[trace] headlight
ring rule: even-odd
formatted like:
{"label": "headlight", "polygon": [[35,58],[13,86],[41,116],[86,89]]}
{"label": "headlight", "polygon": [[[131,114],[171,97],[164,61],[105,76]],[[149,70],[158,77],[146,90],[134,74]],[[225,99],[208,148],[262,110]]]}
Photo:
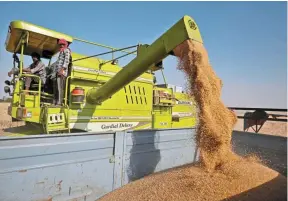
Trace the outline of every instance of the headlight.
{"label": "headlight", "polygon": [[5,86],[4,89],[5,93],[9,93],[10,95],[10,87],[9,86]]}
{"label": "headlight", "polygon": [[9,86],[11,85],[11,82],[9,80],[5,80],[5,84]]}

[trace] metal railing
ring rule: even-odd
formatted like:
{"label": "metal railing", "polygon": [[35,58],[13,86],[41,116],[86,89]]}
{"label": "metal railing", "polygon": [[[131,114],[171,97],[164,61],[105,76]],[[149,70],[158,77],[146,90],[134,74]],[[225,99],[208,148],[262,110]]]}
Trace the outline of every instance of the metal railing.
{"label": "metal railing", "polygon": [[[263,112],[264,110],[264,112],[268,111],[283,112],[287,112],[287,109],[283,109],[269,108],[254,108],[238,107],[228,107],[229,109],[234,110],[238,110],[251,111],[251,110],[255,111],[259,111]],[[274,117],[272,118],[267,118],[264,120],[270,121],[287,122],[287,118],[285,119],[277,119],[277,117],[287,117],[287,115],[275,114],[269,114],[267,115]],[[255,121],[255,118],[251,117],[237,116],[238,118],[243,119],[254,119]],[[262,119],[257,119],[260,120]]]}
{"label": "metal railing", "polygon": [[29,92],[38,93],[38,102],[40,105],[41,97],[41,88],[42,84],[41,82],[42,82],[39,76],[32,74],[20,74],[19,76],[19,80],[23,77],[29,77],[33,78],[33,77],[38,79],[38,91],[26,90],[24,90],[20,88],[20,84],[19,87],[19,93],[24,92]]}
{"label": "metal railing", "polygon": [[[116,48],[109,46],[93,42],[92,42],[85,40],[77,38],[72,38],[76,41],[77,41],[93,45],[100,47],[107,48],[105,49],[110,49],[111,51],[112,52],[108,52],[112,54],[112,61],[114,58],[114,52],[118,52],[117,51],[125,53],[132,54],[136,55],[135,51],[130,52],[130,51],[125,50],[125,49],[129,49],[131,47],[125,48]],[[133,47],[137,47],[135,46],[130,46]]]}

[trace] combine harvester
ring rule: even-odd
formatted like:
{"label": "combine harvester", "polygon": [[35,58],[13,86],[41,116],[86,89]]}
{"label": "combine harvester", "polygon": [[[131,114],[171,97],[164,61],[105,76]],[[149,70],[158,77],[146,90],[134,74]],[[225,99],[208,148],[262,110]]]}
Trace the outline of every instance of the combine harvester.
{"label": "combine harvester", "polygon": [[[39,53],[43,59],[48,59],[50,67],[57,55],[58,49],[57,41],[64,37],[70,44],[75,40],[102,47],[106,46],[79,39],[22,21],[15,21],[11,22],[6,42],[6,50],[13,53],[14,68],[18,62],[20,73],[10,81],[6,81],[5,92],[13,96],[9,110],[13,120],[21,120],[26,122],[28,126],[19,128],[22,134],[59,133],[67,133],[75,131],[96,132],[130,130],[154,128],[175,128],[194,127],[196,118],[195,108],[191,97],[184,93],[181,87],[177,87],[169,84],[155,85],[155,72],[163,69],[162,60],[169,55],[173,55],[173,49],[184,41],[191,38],[202,43],[202,39],[198,27],[191,17],[185,16],[151,45],[140,45],[119,49],[109,47],[111,51],[88,57],[74,52],[72,47],[72,63],[69,70],[69,75],[66,81],[65,96],[65,101],[62,107],[51,107],[53,95],[45,92],[41,82],[31,85],[28,96],[24,88],[23,80],[26,76],[35,77],[40,80],[38,76],[22,73],[24,55],[30,56],[33,51]],[[125,56],[137,52],[136,58],[122,68],[117,65],[117,59],[124,57],[114,58],[113,53],[118,51],[127,52]],[[96,57],[97,55],[112,54],[112,59],[107,61]],[[124,50],[137,47],[136,51],[128,52]],[[20,53],[20,59],[16,55]]]}
{"label": "combine harvester", "polygon": [[[202,39],[198,27],[192,18],[188,16],[184,16],[151,45],[137,45],[137,53],[136,58],[122,68],[116,65],[119,58],[114,58],[114,53],[122,51],[129,55],[134,52],[126,52],[127,48],[117,49],[79,39],[25,22],[19,21],[11,22],[6,43],[6,50],[13,53],[15,67],[19,66],[21,72],[11,80],[6,82],[5,91],[13,96],[9,110],[14,121],[22,120],[26,122],[26,126],[17,128],[5,137],[0,137],[0,171],[1,175],[0,184],[0,200],[6,201],[57,200],[66,201],[70,200],[93,201],[114,190],[130,182],[150,174],[197,161],[198,155],[198,149],[195,143],[196,107],[193,102],[193,98],[182,92],[182,89],[167,84],[156,85],[154,81],[155,71],[163,70],[162,61],[169,55],[173,55],[173,49],[187,39],[192,39],[202,43]],[[111,48],[108,52],[97,55],[112,54],[112,60],[103,60],[94,56],[87,57],[73,52],[72,57],[72,63],[67,81],[65,92],[65,101],[62,107],[51,106],[53,94],[43,90],[41,83],[31,86],[27,94],[23,87],[23,79],[27,76],[39,77],[22,72],[24,55],[29,55],[33,52],[38,52],[43,59],[48,59],[51,66],[58,50],[57,43],[60,38],[66,39],[70,44],[74,41],[80,41],[102,47]],[[285,173],[287,165],[287,147],[286,138],[235,132],[233,136],[232,143],[235,152],[241,155],[249,153],[256,153],[269,162],[268,166]],[[27,135],[44,133],[49,135]],[[11,136],[16,133],[24,136]],[[17,54],[21,54],[19,60]]]}

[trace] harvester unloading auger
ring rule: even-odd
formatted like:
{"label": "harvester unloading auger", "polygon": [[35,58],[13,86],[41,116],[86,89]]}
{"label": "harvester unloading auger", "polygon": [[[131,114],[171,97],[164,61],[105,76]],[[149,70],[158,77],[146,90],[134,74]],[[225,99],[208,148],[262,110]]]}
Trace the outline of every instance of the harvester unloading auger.
{"label": "harvester unloading auger", "polygon": [[155,65],[155,66],[170,54],[173,54],[173,50],[179,45],[186,40],[191,39],[202,43],[202,39],[198,28],[196,24],[192,18],[188,16],[185,16],[180,20],[158,39],[150,45],[139,45],[137,57],[133,60],[111,79],[101,87],[98,89],[93,89],[89,90],[87,95],[89,100],[93,103],[100,103],[107,99],[119,90],[138,77],[145,72],[149,70],[151,66]]}
{"label": "harvester unloading auger", "polygon": [[[29,124],[33,124],[34,133],[70,132],[71,129],[86,131],[115,131],[131,129],[166,128],[176,128],[193,127],[196,123],[196,109],[190,96],[183,92],[182,88],[167,84],[155,84],[154,77],[154,72],[163,69],[161,61],[169,55],[173,55],[173,50],[184,41],[190,39],[202,43],[202,39],[198,27],[192,18],[188,16],[184,16],[158,39],[150,45],[137,45],[137,56],[123,68],[118,67],[112,54],[117,51],[126,51],[113,48],[79,39],[22,21],[11,22],[5,48],[15,54],[20,53],[20,74],[14,78],[12,83],[13,89],[10,113],[13,119],[23,120]],[[58,51],[57,42],[60,38],[66,39],[70,44],[75,40],[111,49],[112,55],[112,61],[105,61],[98,58],[88,57],[75,53],[72,47],[72,54],[73,62],[66,82],[65,101],[62,107],[51,107],[52,92],[44,91],[40,84],[31,86],[28,95],[23,88],[23,78],[27,76],[40,77],[22,73],[23,63],[23,55],[29,55],[33,52],[38,52],[42,58],[49,60],[49,67]],[[25,131],[21,127],[20,134],[33,134],[29,131]],[[40,130],[36,131],[34,126],[38,126]],[[6,85],[6,92],[11,93]]]}

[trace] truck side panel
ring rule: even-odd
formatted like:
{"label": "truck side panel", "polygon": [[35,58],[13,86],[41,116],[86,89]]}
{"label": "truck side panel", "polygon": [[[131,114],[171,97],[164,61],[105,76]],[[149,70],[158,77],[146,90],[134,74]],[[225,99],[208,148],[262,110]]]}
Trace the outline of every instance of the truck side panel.
{"label": "truck side panel", "polygon": [[[195,134],[195,129],[178,129],[146,130],[126,132],[106,133],[81,133],[66,135],[42,135],[27,137],[0,137],[0,201],[58,200],[64,200],[93,201],[107,193],[120,187],[130,182],[150,174],[178,166],[198,161],[197,148],[194,142]],[[267,161],[273,161],[267,165],[285,174],[287,167],[287,138],[256,134],[234,132],[232,141],[234,150],[241,155],[256,153]]]}

